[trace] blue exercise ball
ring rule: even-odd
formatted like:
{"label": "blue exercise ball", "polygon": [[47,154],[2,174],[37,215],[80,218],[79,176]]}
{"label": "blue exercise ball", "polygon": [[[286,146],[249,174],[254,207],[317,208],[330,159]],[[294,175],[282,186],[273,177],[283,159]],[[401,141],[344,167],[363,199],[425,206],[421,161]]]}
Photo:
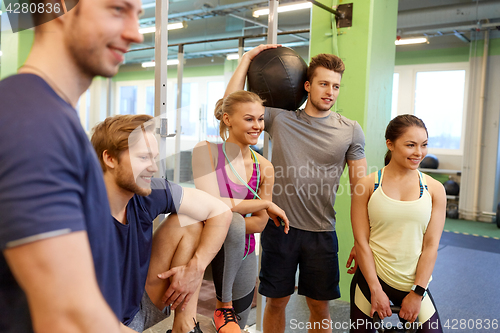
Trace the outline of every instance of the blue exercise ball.
{"label": "blue exercise ball", "polygon": [[460,187],[458,183],[450,179],[450,180],[447,181],[443,183],[445,190],[446,194],[449,195],[459,195]]}
{"label": "blue exercise ball", "polygon": [[432,154],[428,154],[421,162],[420,164],[420,168],[437,169],[439,165],[439,161],[437,157],[436,156]]}

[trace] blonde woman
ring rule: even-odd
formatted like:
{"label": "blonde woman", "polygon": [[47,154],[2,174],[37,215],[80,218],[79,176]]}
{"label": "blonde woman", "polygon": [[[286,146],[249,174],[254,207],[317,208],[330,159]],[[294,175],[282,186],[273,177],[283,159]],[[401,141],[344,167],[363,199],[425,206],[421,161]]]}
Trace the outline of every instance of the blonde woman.
{"label": "blonde woman", "polygon": [[196,187],[209,193],[225,202],[233,212],[233,219],[225,243],[212,262],[213,277],[218,300],[214,316],[214,324],[218,332],[239,332],[245,326],[252,301],[257,274],[254,233],[262,232],[271,216],[277,226],[283,225],[284,232],[288,233],[288,220],[283,210],[272,202],[272,192],[274,181],[274,170],[272,164],[266,159],[251,149],[250,145],[255,145],[264,128],[264,109],[263,102],[258,95],[245,91],[237,91],[217,102],[214,115],[220,122],[220,135],[224,141],[221,145],[201,141],[195,148],[193,154],[193,173]]}

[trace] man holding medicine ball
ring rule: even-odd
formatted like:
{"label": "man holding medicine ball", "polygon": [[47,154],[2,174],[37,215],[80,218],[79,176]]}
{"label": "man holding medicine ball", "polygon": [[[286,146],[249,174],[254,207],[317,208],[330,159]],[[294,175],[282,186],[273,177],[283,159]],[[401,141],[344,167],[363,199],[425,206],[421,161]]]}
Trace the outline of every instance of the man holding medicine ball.
{"label": "man holding medicine ball", "polygon": [[[290,220],[290,230],[287,236],[271,220],[262,233],[262,259],[259,292],[267,298],[264,316],[264,333],[284,332],[286,323],[285,308],[295,287],[295,274],[299,266],[298,293],[305,296],[310,312],[309,323],[319,323],[320,329],[310,332],[331,332],[331,329],[323,329],[322,322],[326,319],[330,323],[329,300],[340,298],[337,236],[335,230],[335,212],[333,208],[341,174],[348,164],[351,189],[366,173],[367,166],[364,151],[364,135],[358,123],[330,110],[338,97],[342,75],[345,67],[341,59],[331,54],[319,54],[311,59],[307,72],[307,80],[304,85],[308,98],[305,108],[294,111],[265,107],[265,129],[272,138],[272,160],[275,170],[275,182],[272,200],[285,211]],[[280,45],[261,45],[244,54],[227,87],[225,95],[244,88],[246,77],[251,61],[263,51]],[[353,250],[346,265],[350,266],[355,255]],[[356,267],[352,267],[348,273],[353,273]]]}

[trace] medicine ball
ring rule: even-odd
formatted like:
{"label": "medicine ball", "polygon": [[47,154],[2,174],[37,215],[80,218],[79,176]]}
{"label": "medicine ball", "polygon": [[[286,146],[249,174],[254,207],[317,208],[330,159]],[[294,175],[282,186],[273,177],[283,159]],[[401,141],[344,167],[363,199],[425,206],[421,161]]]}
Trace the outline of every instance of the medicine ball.
{"label": "medicine ball", "polygon": [[443,183],[447,195],[458,195],[459,193],[460,187],[458,183],[450,179],[450,180],[447,181]]}
{"label": "medicine ball", "polygon": [[437,169],[439,165],[439,163],[438,159],[435,155],[431,154],[429,154],[421,161],[420,166],[420,168]]}
{"label": "medicine ball", "polygon": [[307,80],[307,65],[303,59],[292,49],[285,47],[279,47],[277,48],[264,50],[255,57],[251,62],[248,71],[248,90],[257,94],[264,100],[264,106],[273,107],[289,110],[296,110],[307,100],[307,93],[304,88],[304,84]]}
{"label": "medicine ball", "polygon": [[447,208],[446,211],[446,217],[449,218],[454,219],[458,219],[459,217],[458,205],[454,203],[450,203]]}

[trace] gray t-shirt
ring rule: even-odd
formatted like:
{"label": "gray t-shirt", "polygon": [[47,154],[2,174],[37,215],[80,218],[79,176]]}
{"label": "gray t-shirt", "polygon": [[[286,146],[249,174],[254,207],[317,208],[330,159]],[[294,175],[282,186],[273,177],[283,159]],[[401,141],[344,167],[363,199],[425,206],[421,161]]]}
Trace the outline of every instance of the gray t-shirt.
{"label": "gray t-shirt", "polygon": [[[340,177],[348,160],[357,160],[365,158],[364,149],[365,141],[363,131],[358,123],[334,112],[323,118],[317,118],[307,115],[303,110],[291,111],[267,107],[265,114],[265,129],[272,138],[272,160],[275,170],[275,183],[273,191],[273,201],[285,211],[292,227],[303,230],[319,232],[335,230],[335,214],[334,205]],[[347,191],[347,188],[341,188],[340,191]]]}

